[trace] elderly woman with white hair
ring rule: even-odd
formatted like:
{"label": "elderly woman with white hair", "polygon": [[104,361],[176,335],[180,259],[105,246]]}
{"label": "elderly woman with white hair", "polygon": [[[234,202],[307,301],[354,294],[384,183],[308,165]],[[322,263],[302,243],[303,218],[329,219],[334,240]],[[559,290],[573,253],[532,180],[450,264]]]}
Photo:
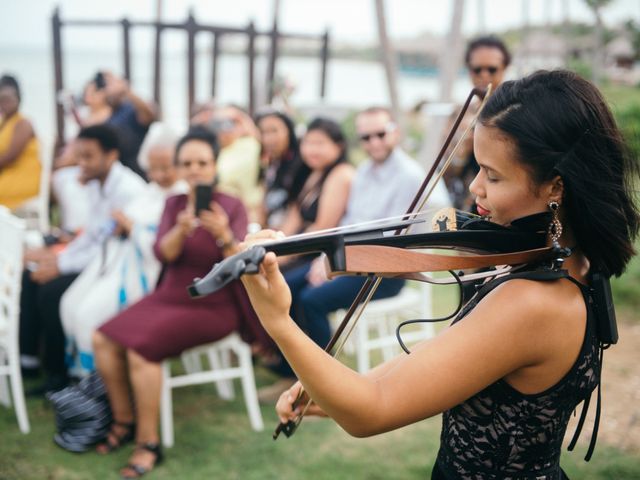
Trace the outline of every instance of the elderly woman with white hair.
{"label": "elderly woman with white hair", "polygon": [[94,330],[123,309],[136,302],[155,288],[162,267],[152,250],[157,228],[167,197],[186,192],[188,188],[185,180],[179,180],[173,159],[177,137],[167,125],[153,125],[140,150],[141,164],[145,169],[150,182],[137,198],[120,211],[113,211],[112,232],[104,244],[100,255],[93,260],[65,293],[61,301],[60,312],[64,330],[67,337],[67,352],[71,375],[81,376],[95,370],[91,339]]}

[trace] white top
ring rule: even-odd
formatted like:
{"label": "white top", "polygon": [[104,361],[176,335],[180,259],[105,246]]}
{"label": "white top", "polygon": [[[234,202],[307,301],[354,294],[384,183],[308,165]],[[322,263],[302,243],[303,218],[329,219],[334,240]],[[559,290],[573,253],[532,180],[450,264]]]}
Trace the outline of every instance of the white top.
{"label": "white top", "polygon": [[57,257],[58,269],[63,274],[79,272],[99,253],[100,247],[113,231],[115,223],[111,216],[112,211],[122,209],[137,195],[141,194],[145,189],[146,184],[137,174],[119,162],[114,162],[103,185],[97,180],[92,180],[87,183],[89,212],[89,217],[84,231],[73,240]]}

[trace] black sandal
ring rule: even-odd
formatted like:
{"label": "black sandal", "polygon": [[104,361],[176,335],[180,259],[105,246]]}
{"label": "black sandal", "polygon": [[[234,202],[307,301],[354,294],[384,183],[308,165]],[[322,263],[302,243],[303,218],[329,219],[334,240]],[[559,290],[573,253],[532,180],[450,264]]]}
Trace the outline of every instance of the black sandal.
{"label": "black sandal", "polygon": [[154,461],[150,469],[139,464],[129,463],[123,469],[129,469],[134,472],[134,476],[123,474],[121,472],[121,478],[127,480],[135,479],[139,478],[153,470],[157,466],[162,463],[164,457],[159,443],[140,443],[142,444],[137,444],[135,450],[145,450],[155,455]]}
{"label": "black sandal", "polygon": [[[108,454],[118,449],[124,445],[134,440],[135,436],[136,426],[135,422],[118,422],[116,421],[112,423],[111,428],[104,441],[96,446],[96,452],[99,454]],[[114,425],[123,428],[123,433],[117,434],[114,429]]]}

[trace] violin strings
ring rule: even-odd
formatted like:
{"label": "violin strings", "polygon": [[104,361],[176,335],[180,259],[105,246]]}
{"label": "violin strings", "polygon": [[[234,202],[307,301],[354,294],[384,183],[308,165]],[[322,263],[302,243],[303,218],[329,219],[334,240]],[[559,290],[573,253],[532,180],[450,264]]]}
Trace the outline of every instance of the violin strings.
{"label": "violin strings", "polygon": [[311,238],[325,234],[334,233],[348,232],[351,230],[362,227],[375,227],[378,223],[380,227],[384,227],[394,221],[402,221],[419,220],[433,213],[429,211],[419,211],[421,212],[409,213],[373,220],[347,225],[298,234],[289,236],[272,243],[277,243],[281,241],[297,240]]}

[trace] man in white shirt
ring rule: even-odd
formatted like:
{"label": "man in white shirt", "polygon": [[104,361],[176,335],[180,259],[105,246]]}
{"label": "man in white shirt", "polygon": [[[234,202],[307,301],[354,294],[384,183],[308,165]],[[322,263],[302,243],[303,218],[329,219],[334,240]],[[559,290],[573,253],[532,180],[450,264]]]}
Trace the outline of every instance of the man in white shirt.
{"label": "man in white shirt", "polygon": [[26,268],[23,278],[20,321],[20,345],[23,367],[37,366],[41,340],[44,340],[42,364],[47,377],[44,385],[38,393],[62,388],[68,383],[64,355],[65,339],[60,320],[59,305],[61,296],[90,260],[101,254],[102,247],[110,235],[117,233],[118,224],[112,217],[113,211],[122,209],[133,197],[143,191],[145,182],[132,171],[119,162],[118,136],[114,128],[107,125],[95,125],[81,130],[76,140],[78,161],[81,171],[81,181],[87,184],[90,216],[84,231],[58,253],[54,247],[28,251],[25,255]]}

